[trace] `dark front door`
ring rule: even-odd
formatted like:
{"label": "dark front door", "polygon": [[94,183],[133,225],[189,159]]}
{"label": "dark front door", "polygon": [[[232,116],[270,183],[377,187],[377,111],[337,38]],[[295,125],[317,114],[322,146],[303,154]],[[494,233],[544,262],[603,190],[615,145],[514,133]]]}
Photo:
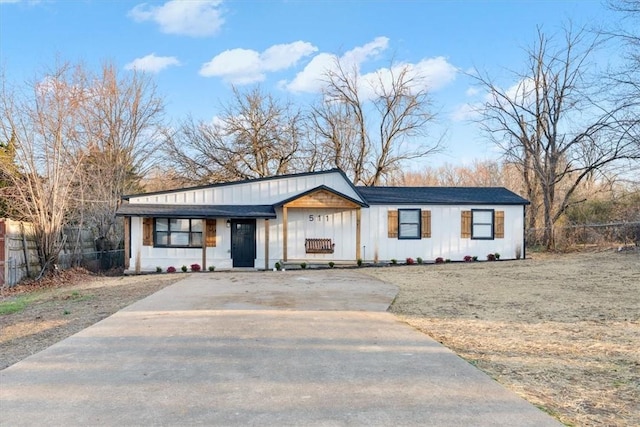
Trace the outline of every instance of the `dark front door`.
{"label": "dark front door", "polygon": [[254,263],[256,256],[256,223],[255,219],[240,219],[231,221],[231,241],[232,245],[231,249],[231,253],[233,261],[233,267],[254,267]]}

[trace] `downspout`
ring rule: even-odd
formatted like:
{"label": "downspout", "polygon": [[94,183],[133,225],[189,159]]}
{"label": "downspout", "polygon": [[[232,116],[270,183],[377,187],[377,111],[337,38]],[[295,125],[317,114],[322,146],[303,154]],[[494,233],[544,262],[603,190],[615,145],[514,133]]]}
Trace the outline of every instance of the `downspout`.
{"label": "downspout", "polygon": [[523,233],[522,246],[523,244],[522,251],[523,256],[522,259],[526,259],[526,205],[523,205]]}

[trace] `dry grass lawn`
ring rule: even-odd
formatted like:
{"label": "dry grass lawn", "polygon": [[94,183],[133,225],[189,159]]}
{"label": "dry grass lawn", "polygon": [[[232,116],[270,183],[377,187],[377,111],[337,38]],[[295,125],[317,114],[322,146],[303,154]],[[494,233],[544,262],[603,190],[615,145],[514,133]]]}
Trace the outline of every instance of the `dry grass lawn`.
{"label": "dry grass lawn", "polygon": [[406,322],[436,339],[513,391],[555,416],[567,425],[586,426],[640,426],[640,250],[618,252],[611,250],[596,253],[550,254],[533,254],[531,259],[509,262],[460,263],[371,269],[363,270],[372,275],[398,285],[400,292],[391,310]]}

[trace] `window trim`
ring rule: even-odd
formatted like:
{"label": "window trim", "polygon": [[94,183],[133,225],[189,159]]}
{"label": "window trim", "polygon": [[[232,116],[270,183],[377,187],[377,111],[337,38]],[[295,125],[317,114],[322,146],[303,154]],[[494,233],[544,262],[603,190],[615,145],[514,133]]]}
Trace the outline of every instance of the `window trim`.
{"label": "window trim", "polygon": [[[471,209],[471,240],[495,240],[495,209]],[[491,233],[489,237],[486,236],[478,237],[475,236],[475,225],[481,225],[490,226]],[[491,223],[481,222],[476,222],[475,212],[491,212]]]}
{"label": "window trim", "polygon": [[[398,209],[398,240],[422,240],[422,210],[419,208],[414,208],[412,209]],[[403,211],[406,212],[410,211],[417,212],[417,219],[418,217],[417,224],[418,228],[416,236],[403,236],[401,231],[402,229],[401,224],[416,224],[413,222],[402,222],[401,220]]]}
{"label": "window trim", "polygon": [[[203,240],[205,235],[204,231],[204,227],[206,227],[206,220],[199,218],[179,218],[157,217],[153,217],[153,246],[160,248],[190,248],[201,249],[206,244]],[[188,233],[189,237],[189,245],[171,245],[171,219],[189,220],[189,231],[180,231],[182,232],[175,231],[175,233]],[[157,235],[158,231],[156,226],[157,220],[164,220],[167,219],[167,224],[168,230],[166,231],[169,244],[164,245],[158,243]],[[192,230],[192,220],[197,220],[201,221],[203,230],[199,232]],[[193,234],[197,234],[201,234],[200,245],[192,245]]]}

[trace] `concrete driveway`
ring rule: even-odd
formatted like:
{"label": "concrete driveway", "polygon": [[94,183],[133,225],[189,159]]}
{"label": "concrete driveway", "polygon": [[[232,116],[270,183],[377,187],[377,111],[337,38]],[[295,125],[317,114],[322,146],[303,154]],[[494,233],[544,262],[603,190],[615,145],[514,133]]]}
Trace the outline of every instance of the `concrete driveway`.
{"label": "concrete driveway", "polygon": [[0,372],[0,425],[5,426],[85,426],[190,425],[365,426],[560,426],[557,421],[504,388],[441,345],[385,312],[397,292],[395,287],[349,270],[326,270],[320,271],[194,274],[166,288],[63,341]]}

